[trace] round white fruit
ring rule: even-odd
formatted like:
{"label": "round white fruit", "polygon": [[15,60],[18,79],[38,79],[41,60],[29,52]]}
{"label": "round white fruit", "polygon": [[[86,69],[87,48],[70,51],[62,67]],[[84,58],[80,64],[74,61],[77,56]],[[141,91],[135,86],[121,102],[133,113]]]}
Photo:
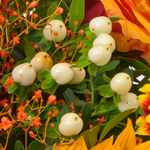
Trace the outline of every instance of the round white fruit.
{"label": "round white fruit", "polygon": [[33,83],[36,77],[36,72],[35,70],[30,63],[25,63],[21,64],[15,67],[12,72],[12,77],[15,82],[19,82],[22,86],[28,86]]}
{"label": "round white fruit", "polygon": [[122,112],[126,110],[134,108],[137,109],[139,106],[139,100],[136,94],[130,92],[128,93],[127,93],[123,95],[120,96],[121,103],[120,101],[118,104],[118,109]]}
{"label": "round white fruit", "polygon": [[95,33],[97,36],[101,34],[101,33],[105,33],[109,34],[111,32],[112,28],[112,24],[110,19],[106,17],[102,16],[98,17],[96,17],[91,20],[89,24],[90,31]]}
{"label": "round white fruit", "polygon": [[36,72],[40,72],[46,69],[50,70],[52,66],[53,63],[51,58],[49,54],[45,52],[41,52],[37,53],[31,61],[32,66],[35,70]]}
{"label": "round white fruit", "polygon": [[49,22],[49,24],[44,27],[43,33],[46,39],[50,41],[61,42],[66,37],[67,29],[64,23],[60,20],[53,20]]}
{"label": "round white fruit", "polygon": [[111,80],[110,85],[112,90],[118,94],[121,95],[126,94],[130,89],[132,85],[132,81],[131,78],[127,73],[121,72],[122,73],[117,73]]}
{"label": "round white fruit", "polygon": [[72,66],[68,63],[59,63],[55,65],[51,68],[51,74],[53,78],[53,80],[54,78],[56,82],[61,85],[68,84],[66,83],[70,82],[73,77],[74,72],[73,71]]}
{"label": "round white fruit", "polygon": [[112,55],[112,53],[110,47],[108,45],[100,44],[98,45],[97,45],[93,47],[89,50],[88,54],[90,61],[94,63],[98,66],[102,66],[106,64],[110,59]]}
{"label": "round white fruit", "polygon": [[101,33],[93,42],[93,46],[100,44],[102,44],[109,45],[111,49],[112,53],[115,49],[115,42],[114,38],[110,35],[105,33]]}
{"label": "round white fruit", "polygon": [[64,115],[63,115],[60,122],[59,127],[59,131],[65,136],[69,136],[76,135],[82,130],[83,126],[83,122],[82,120],[77,114],[73,113],[68,113]]}
{"label": "round white fruit", "polygon": [[71,80],[68,84],[78,84],[83,81],[83,80],[85,77],[86,73],[84,69],[85,68],[80,68],[77,67],[73,68],[73,70],[74,74],[72,79]]}

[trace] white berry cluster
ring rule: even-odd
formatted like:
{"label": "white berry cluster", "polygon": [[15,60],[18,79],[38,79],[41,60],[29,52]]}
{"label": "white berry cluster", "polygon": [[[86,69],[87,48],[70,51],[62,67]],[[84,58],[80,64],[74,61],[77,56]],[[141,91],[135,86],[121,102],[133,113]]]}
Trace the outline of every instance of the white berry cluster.
{"label": "white berry cluster", "polygon": [[110,19],[106,17],[102,16],[98,17],[97,17],[91,20],[89,24],[90,31],[95,33],[97,36],[97,37],[93,42],[93,47],[90,49],[88,54],[90,61],[94,63],[98,66],[102,66],[104,65],[111,59],[112,53],[115,49],[115,41],[111,35],[109,35],[112,29],[112,24]]}
{"label": "white berry cluster", "polygon": [[44,71],[42,70],[48,69],[50,70],[52,66],[53,62],[49,54],[45,52],[41,52],[37,53],[31,61],[30,63],[24,63],[17,66],[13,69],[12,73],[12,77],[15,82],[19,82],[22,86],[27,86],[31,85],[34,81],[36,77],[36,73],[39,72]]}
{"label": "white berry cluster", "polygon": [[65,136],[69,136],[76,135],[82,130],[83,126],[83,122],[82,120],[77,114],[73,113],[68,113],[64,115],[63,115],[60,122],[59,127],[59,131]]}
{"label": "white berry cluster", "polygon": [[120,100],[121,100],[118,104],[118,108],[121,112],[126,110],[129,109],[133,108],[137,109],[139,105],[139,100],[136,94],[129,92],[130,88],[131,90],[132,82],[131,77],[126,73],[122,72],[117,74],[111,79],[110,85],[112,90],[116,93],[120,95]]}

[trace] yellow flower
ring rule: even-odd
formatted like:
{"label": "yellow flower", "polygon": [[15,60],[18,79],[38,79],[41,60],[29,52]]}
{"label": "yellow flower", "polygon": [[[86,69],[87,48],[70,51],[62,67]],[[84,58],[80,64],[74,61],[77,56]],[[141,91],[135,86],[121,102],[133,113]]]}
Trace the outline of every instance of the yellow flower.
{"label": "yellow flower", "polygon": [[[144,143],[140,144],[136,146],[136,139],[131,119],[128,119],[127,125],[125,129],[120,133],[116,140],[114,144],[113,143],[113,136],[112,136],[104,141],[98,144],[89,150],[148,150],[148,147],[150,147],[150,141],[148,141]],[[85,143],[83,136],[82,136],[71,146],[65,145],[57,146],[55,143],[53,146],[53,150],[84,150],[88,150],[88,149]]]}

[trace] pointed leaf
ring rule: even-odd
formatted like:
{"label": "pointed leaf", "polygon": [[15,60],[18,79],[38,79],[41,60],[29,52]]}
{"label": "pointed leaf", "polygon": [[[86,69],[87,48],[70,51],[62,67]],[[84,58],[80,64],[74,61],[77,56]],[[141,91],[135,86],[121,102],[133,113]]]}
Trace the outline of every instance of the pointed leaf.
{"label": "pointed leaf", "polygon": [[83,68],[87,66],[91,63],[88,56],[84,55],[80,57],[77,62],[77,67],[82,68]]}
{"label": "pointed leaf", "polygon": [[17,140],[15,143],[14,150],[24,150],[24,147],[22,143],[20,142],[22,141]]}
{"label": "pointed leaf", "polygon": [[47,40],[45,37],[38,43],[39,49],[40,49],[45,52],[49,50],[52,44],[52,42]]}
{"label": "pointed leaf", "polygon": [[28,94],[27,88],[23,86],[19,86],[17,90],[14,91],[16,92],[14,92],[17,97],[23,100],[25,100]]}
{"label": "pointed leaf", "polygon": [[103,73],[103,77],[105,81],[109,84],[111,81],[111,79],[107,76],[104,74]]}
{"label": "pointed leaf", "polygon": [[88,36],[91,41],[94,41],[97,37],[98,36],[94,33],[90,31],[87,31],[85,32],[87,36]]}
{"label": "pointed leaf", "polygon": [[74,22],[77,21],[78,21],[79,24],[78,24],[77,28],[76,26],[77,31],[80,26],[80,24],[81,24],[84,17],[84,9],[85,3],[84,5],[84,0],[72,0],[72,1],[69,14],[70,14],[69,21],[69,27],[73,32],[75,28]]}
{"label": "pointed leaf", "polygon": [[50,70],[43,70],[42,72],[38,73],[38,79],[42,82],[44,82],[47,78],[51,77],[51,73]]}
{"label": "pointed leaf", "polygon": [[120,101],[120,95],[119,95],[115,93],[113,95],[113,99],[116,106],[117,106]]}
{"label": "pointed leaf", "polygon": [[118,17],[110,17],[108,18],[112,21],[110,22],[114,22],[120,20],[120,18]]}
{"label": "pointed leaf", "polygon": [[42,83],[41,88],[44,89],[48,89],[52,87],[55,83],[55,81],[51,76],[48,78]]}
{"label": "pointed leaf", "polygon": [[88,66],[88,70],[90,74],[90,75],[95,76],[96,75],[98,66],[94,63],[92,63]]}
{"label": "pointed leaf", "polygon": [[14,82],[13,81],[13,86],[11,86],[11,83],[8,88],[8,93],[13,93],[18,87],[19,86],[18,83]]}
{"label": "pointed leaf", "polygon": [[60,85],[55,82],[53,86],[52,87],[48,89],[48,93],[50,94],[54,94],[56,92],[57,88],[57,87]]}

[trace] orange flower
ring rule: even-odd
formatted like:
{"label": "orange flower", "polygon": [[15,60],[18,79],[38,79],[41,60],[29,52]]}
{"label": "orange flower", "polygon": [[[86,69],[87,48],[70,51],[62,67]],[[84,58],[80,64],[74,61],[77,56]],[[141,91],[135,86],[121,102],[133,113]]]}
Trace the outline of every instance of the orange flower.
{"label": "orange flower", "polygon": [[39,129],[39,126],[42,125],[40,121],[42,119],[39,117],[35,117],[33,121],[32,120],[32,125],[34,125],[35,129]]}
{"label": "orange flower", "polygon": [[146,61],[150,63],[150,15],[150,2],[147,0],[111,0],[107,1],[105,0],[101,0],[105,8],[106,14],[110,17],[118,17],[121,19],[113,24],[113,29],[111,34],[114,38],[116,42],[116,49],[119,51],[123,52],[127,52],[133,50],[139,50],[143,52],[141,55]]}
{"label": "orange flower", "polygon": [[13,44],[16,45],[20,43],[20,40],[19,42],[20,38],[18,37],[13,37],[14,41]]}
{"label": "orange flower", "polygon": [[3,130],[8,130],[6,129],[11,128],[12,124],[12,123],[9,119],[8,117],[2,117],[1,120],[2,124],[1,122],[1,126]]}
{"label": "orange flower", "polygon": [[1,14],[0,17],[0,24],[4,23],[5,19],[4,16],[3,18]]}

